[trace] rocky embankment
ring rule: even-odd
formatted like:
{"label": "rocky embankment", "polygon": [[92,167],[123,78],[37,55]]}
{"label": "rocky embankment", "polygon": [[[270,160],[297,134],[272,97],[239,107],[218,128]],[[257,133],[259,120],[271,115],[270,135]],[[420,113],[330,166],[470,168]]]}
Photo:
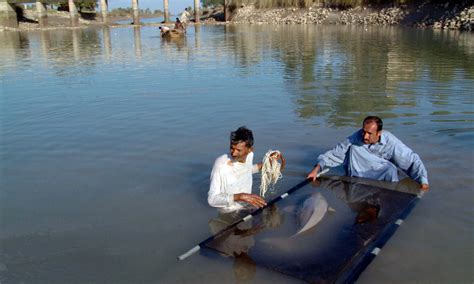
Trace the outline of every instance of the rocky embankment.
{"label": "rocky embankment", "polygon": [[443,5],[431,5],[426,4],[415,7],[408,7],[406,6],[383,8],[360,7],[342,10],[338,9],[318,7],[310,7],[306,9],[286,8],[262,9],[257,9],[253,6],[243,6],[239,8],[232,18],[232,22],[237,23],[257,24],[261,23],[270,24],[274,23],[281,24],[338,24],[349,25],[353,24],[366,25],[405,25],[414,26],[422,28],[430,27],[436,29],[452,29],[459,30],[474,31],[474,6],[447,3]]}
{"label": "rocky embankment", "polygon": [[[443,29],[469,31],[474,31],[474,6],[470,0],[448,2],[444,4],[431,4],[427,2],[411,6],[385,7],[359,7],[347,9],[341,9],[325,7],[311,7],[303,9],[295,8],[282,8],[258,9],[251,5],[242,6],[235,10],[230,17],[230,23],[257,24],[330,24],[353,25],[403,25],[424,28]],[[69,14],[66,12],[48,11],[48,29],[69,28]],[[223,7],[219,6],[212,9],[204,9],[201,19],[201,23],[208,24],[225,24]],[[23,20],[19,22],[19,30],[32,30],[41,29],[37,21],[35,11],[28,10],[23,13]],[[80,18],[81,27],[103,23],[95,18],[89,19]]]}

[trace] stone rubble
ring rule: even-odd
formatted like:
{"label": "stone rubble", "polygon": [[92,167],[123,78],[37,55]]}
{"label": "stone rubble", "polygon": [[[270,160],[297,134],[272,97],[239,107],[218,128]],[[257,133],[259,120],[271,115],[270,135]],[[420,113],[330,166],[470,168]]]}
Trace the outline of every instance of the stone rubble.
{"label": "stone rubble", "polygon": [[304,9],[286,8],[264,9],[256,9],[252,6],[247,6],[238,10],[237,15],[232,19],[232,23],[264,24],[262,23],[285,24],[321,24],[327,18],[330,9],[319,8],[315,9]]}
{"label": "stone rubble", "polygon": [[[453,13],[449,13],[449,12],[438,21],[431,20],[428,24],[431,24],[434,29],[446,29],[459,30],[474,31],[474,6],[472,6],[464,9],[458,14]],[[427,25],[424,23],[419,26],[424,27]]]}
{"label": "stone rubble", "polygon": [[237,15],[233,18],[232,22],[237,23],[251,23],[249,24],[264,23],[289,24],[321,24],[328,17],[330,9],[319,8],[313,9],[278,8],[272,9],[256,9],[252,6],[247,6],[238,10]]}
{"label": "stone rubble", "polygon": [[[307,9],[286,8],[258,9],[251,5],[240,7],[232,20],[233,23],[248,24],[337,24],[350,25],[354,24],[365,25],[396,25],[405,24],[423,28],[430,27],[436,29],[452,29],[470,31],[474,31],[474,5],[460,10],[456,4],[451,10],[447,4],[440,8],[445,10],[443,15],[440,18],[430,14],[430,10],[433,6],[427,7],[423,11],[423,4],[419,9],[414,12],[403,7],[385,8],[378,10],[367,8],[358,7],[345,10],[317,7],[311,7]],[[420,20],[410,20],[411,13],[418,14],[426,13],[427,15]]]}
{"label": "stone rubble", "polygon": [[343,24],[353,24],[376,25],[396,25],[400,23],[409,12],[403,10],[399,8],[391,8],[383,9],[378,12],[372,12],[366,15],[361,12],[362,8],[358,7],[346,11],[342,11],[338,23]]}

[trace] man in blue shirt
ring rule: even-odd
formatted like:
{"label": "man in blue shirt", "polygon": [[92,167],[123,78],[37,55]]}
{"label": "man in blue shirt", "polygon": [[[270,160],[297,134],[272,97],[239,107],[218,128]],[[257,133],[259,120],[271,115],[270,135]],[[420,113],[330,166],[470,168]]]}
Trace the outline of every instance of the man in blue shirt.
{"label": "man in blue shirt", "polygon": [[369,116],[364,119],[362,128],[338,144],[334,148],[319,156],[318,161],[316,165],[307,177],[314,181],[319,171],[326,167],[335,167],[344,164],[347,176],[367,178],[386,181],[398,182],[398,168],[402,170],[413,179],[419,183],[422,190],[428,190],[429,187],[426,169],[419,156],[392,134],[386,130],[382,130],[383,126],[382,120],[376,116]]}

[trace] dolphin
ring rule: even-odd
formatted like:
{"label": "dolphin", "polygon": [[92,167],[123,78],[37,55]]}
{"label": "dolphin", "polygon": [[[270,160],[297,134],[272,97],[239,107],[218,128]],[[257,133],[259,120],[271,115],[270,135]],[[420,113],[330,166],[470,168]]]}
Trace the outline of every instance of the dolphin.
{"label": "dolphin", "polygon": [[298,218],[302,227],[291,238],[295,237],[301,234],[317,225],[321,221],[325,215],[327,211],[333,211],[335,210],[329,207],[327,201],[321,193],[316,192],[306,199],[303,204],[301,209],[297,213]]}
{"label": "dolphin", "polygon": [[288,252],[292,252],[295,248],[295,242],[288,242],[289,239],[292,239],[314,227],[321,221],[328,211],[335,212],[335,209],[329,207],[327,201],[324,196],[320,192],[316,192],[307,197],[304,201],[300,209],[296,209],[296,213],[294,206],[287,207],[284,211],[290,212],[294,212],[291,214],[296,214],[296,218],[300,221],[301,227],[296,233],[289,237],[277,238],[271,238],[263,239],[261,242],[283,251]]}

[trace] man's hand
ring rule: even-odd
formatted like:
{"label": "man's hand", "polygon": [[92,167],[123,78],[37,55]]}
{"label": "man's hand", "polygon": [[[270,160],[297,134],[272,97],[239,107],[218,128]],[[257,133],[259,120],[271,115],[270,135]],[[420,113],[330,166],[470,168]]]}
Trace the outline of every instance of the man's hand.
{"label": "man's hand", "polygon": [[307,179],[311,179],[312,182],[316,180],[317,178],[317,176],[320,170],[320,166],[319,164],[315,167],[314,167],[312,171],[307,175]]}
{"label": "man's hand", "polygon": [[[279,159],[281,162],[280,171],[283,171],[286,165],[286,160],[283,156],[282,153],[275,151],[270,156],[271,160],[271,164],[273,162],[272,160],[278,161]],[[259,171],[261,171],[263,166],[263,163],[258,163],[257,166]]]}
{"label": "man's hand", "polygon": [[240,193],[238,194],[234,194],[234,201],[240,201],[245,202],[255,207],[259,208],[263,207],[267,204],[263,198],[259,196],[254,194]]}
{"label": "man's hand", "polygon": [[421,184],[420,189],[423,191],[428,191],[429,189],[429,185],[427,184]]}
{"label": "man's hand", "polygon": [[281,171],[283,171],[286,165],[286,160],[281,152],[275,152],[270,155],[270,158],[277,161],[280,160],[281,162],[280,172]]}

